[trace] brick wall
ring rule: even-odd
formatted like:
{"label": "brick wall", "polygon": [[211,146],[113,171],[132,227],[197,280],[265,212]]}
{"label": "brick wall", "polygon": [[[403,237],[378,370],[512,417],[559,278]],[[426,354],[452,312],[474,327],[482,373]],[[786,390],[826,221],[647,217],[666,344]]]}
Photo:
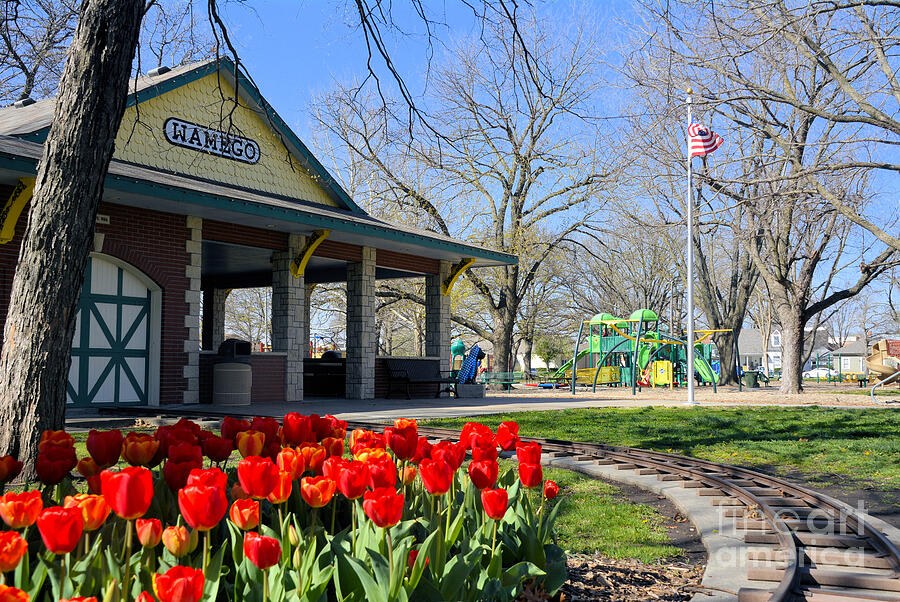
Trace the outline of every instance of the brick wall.
{"label": "brick wall", "polygon": [[[184,216],[105,203],[101,203],[99,213],[110,217],[109,225],[97,224],[96,231],[104,234],[102,253],[115,257],[136,267],[162,288],[162,328],[160,354],[160,403],[181,403],[186,383],[183,372],[187,359],[184,346],[189,333],[184,320],[189,308],[184,295],[190,284],[185,274],[185,266],[188,259],[185,244],[189,233]],[[23,213],[18,222],[15,240],[0,246],[0,332],[4,324],[9,302],[12,280],[28,215]],[[0,199],[7,199],[12,187],[0,187]]]}

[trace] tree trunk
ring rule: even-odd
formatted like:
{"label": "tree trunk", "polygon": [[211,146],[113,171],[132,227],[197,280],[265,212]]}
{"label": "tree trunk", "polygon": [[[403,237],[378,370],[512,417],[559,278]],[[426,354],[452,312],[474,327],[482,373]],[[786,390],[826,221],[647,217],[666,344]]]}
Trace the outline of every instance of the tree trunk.
{"label": "tree trunk", "polygon": [[0,454],[12,454],[25,462],[30,475],[42,430],[63,428],[65,419],[66,391],[75,316],[104,180],[114,148],[114,141],[124,112],[128,83],[144,6],[143,0],[85,0],[81,7],[79,22],[68,55],[59,88],[54,117],[39,165],[26,233],[13,283],[0,360],[0,422],[5,426],[0,433]]}
{"label": "tree trunk", "polygon": [[786,311],[778,313],[782,328],[781,332],[782,352],[782,371],[780,392],[787,394],[797,394],[802,392],[802,365],[804,334],[804,325],[798,313]]}
{"label": "tree trunk", "polygon": [[512,367],[511,359],[512,351],[512,344],[514,321],[514,316],[510,316],[508,312],[504,312],[500,319],[497,321],[493,337],[491,341],[494,349],[494,361],[493,372],[512,372]]}
{"label": "tree trunk", "polygon": [[533,341],[527,338],[523,338],[521,343],[523,370],[527,378],[531,374]]}
{"label": "tree trunk", "polygon": [[[718,350],[720,362],[719,384],[726,385],[738,385],[736,366],[739,359],[735,356],[734,343],[735,335],[730,332],[714,334],[713,339]],[[740,330],[739,328],[734,330],[739,337]]]}

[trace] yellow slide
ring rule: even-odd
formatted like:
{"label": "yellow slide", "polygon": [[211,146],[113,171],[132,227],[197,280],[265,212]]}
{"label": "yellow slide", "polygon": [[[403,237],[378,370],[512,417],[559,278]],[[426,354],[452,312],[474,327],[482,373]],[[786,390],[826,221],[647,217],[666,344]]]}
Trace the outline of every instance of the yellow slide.
{"label": "yellow slide", "polygon": [[900,370],[900,340],[885,339],[876,343],[873,347],[872,354],[866,358],[866,365],[873,381],[880,381],[890,377]]}

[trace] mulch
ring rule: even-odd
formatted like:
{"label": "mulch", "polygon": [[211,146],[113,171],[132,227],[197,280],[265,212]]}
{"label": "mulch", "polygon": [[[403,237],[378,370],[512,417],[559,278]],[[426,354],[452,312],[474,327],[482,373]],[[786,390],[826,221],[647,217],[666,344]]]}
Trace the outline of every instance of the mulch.
{"label": "mulch", "polygon": [[564,585],[559,600],[567,602],[573,602],[591,600],[624,602],[653,600],[668,601],[686,601],[691,599],[696,592],[703,590],[699,586],[705,569],[701,565],[674,561],[651,564],[645,564],[635,560],[614,560],[597,555],[570,555],[568,561],[568,582]]}

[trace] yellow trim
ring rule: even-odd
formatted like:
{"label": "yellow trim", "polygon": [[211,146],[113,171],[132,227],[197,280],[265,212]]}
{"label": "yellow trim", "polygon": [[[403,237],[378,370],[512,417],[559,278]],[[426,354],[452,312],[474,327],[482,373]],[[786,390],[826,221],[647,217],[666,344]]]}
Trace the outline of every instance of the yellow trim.
{"label": "yellow trim", "polygon": [[316,249],[330,234],[332,230],[317,230],[308,237],[303,248],[297,256],[292,262],[290,268],[292,275],[297,278],[303,277],[307,265],[310,258]]}
{"label": "yellow trim", "polygon": [[32,177],[19,178],[19,179],[12,193],[0,213],[0,244],[5,244],[9,242],[13,239],[17,222],[22,212],[31,199],[34,189],[36,178]]}
{"label": "yellow trim", "polygon": [[444,296],[449,295],[458,277],[475,262],[475,258],[464,258],[450,267],[450,273],[447,277],[441,284],[441,291]]}

